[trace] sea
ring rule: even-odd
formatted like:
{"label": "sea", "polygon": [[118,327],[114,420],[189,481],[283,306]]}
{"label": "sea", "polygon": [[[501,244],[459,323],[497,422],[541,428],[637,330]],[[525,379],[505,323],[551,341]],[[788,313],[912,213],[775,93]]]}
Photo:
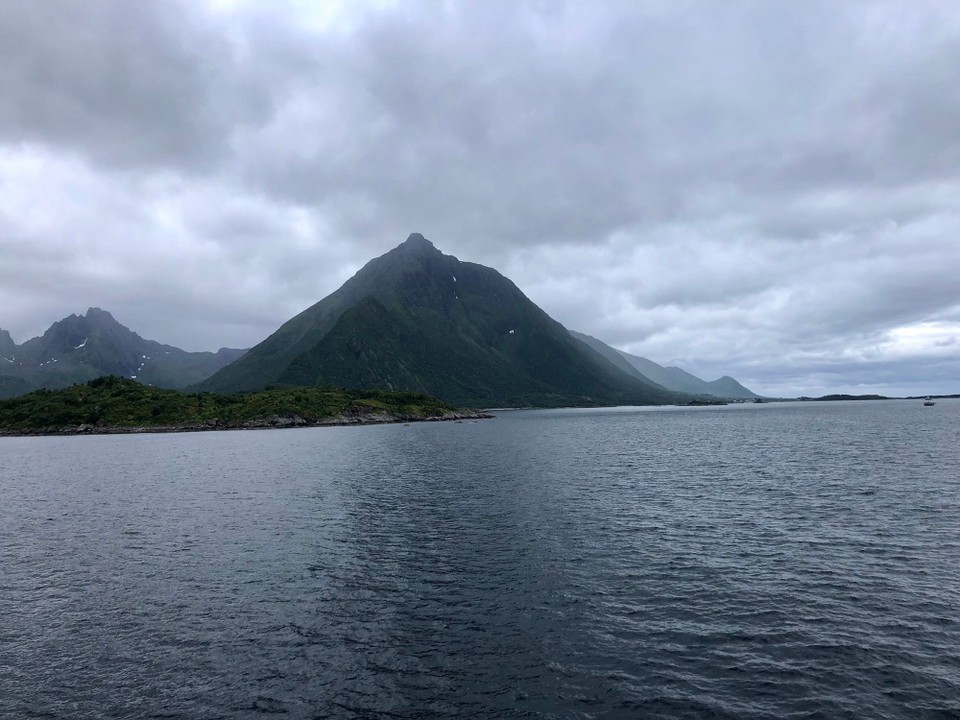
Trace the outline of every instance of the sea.
{"label": "sea", "polygon": [[934,407],[905,401],[795,402],[720,406],[502,411],[493,420],[357,427],[108,436],[0,438],[0,717],[5,718],[739,718],[960,718],[960,400],[940,400]]}

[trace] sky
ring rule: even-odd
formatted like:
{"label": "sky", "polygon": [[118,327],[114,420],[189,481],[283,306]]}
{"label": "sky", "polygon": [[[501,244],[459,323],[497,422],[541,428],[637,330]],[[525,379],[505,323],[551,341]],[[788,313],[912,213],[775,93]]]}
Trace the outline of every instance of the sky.
{"label": "sky", "polygon": [[21,343],[67,315],[99,306],[144,337],[192,350],[253,346],[288,319],[333,291],[369,260],[420,231],[446,254],[497,268],[559,322],[614,346],[711,380],[728,373],[758,393],[791,397],[839,392],[904,395],[960,392],[960,9],[955,1],[711,0],[338,2],[94,0],[79,3],[9,0],[0,4],[0,326]]}

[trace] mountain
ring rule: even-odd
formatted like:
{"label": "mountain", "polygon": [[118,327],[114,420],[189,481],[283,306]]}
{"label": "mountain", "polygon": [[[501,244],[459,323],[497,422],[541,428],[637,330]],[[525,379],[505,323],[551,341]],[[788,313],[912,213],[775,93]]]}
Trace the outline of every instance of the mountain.
{"label": "mountain", "polygon": [[620,369],[656,383],[669,390],[696,395],[711,395],[719,398],[738,399],[752,399],[760,397],[742,385],[732,377],[725,376],[713,381],[705,381],[677,367],[664,367],[648,359],[618,350],[589,335],[571,331],[572,335],[608,359]]}
{"label": "mountain", "polygon": [[0,398],[15,396],[27,392],[31,389],[29,384],[21,377],[15,373],[17,347],[8,332],[0,329]]}
{"label": "mountain", "polygon": [[144,384],[179,390],[200,381],[241,356],[244,351],[224,348],[216,352],[188,352],[175,347],[144,339],[115,320],[110,313],[98,308],[89,308],[85,315],[72,315],[55,323],[42,335],[17,346],[6,331],[0,331],[0,397],[10,397],[39,388],[58,389],[106,375],[115,375],[135,379]]}
{"label": "mountain", "polygon": [[412,234],[404,243],[368,263],[339,289],[284,324],[274,333],[239,359],[197,386],[198,390],[224,392],[262,389],[268,385],[289,386],[335,385],[350,388],[368,387],[421,391],[455,404],[478,407],[639,404],[674,403],[678,396],[655,384],[625,372],[576,339],[496,270],[443,254],[420,234]]}
{"label": "mountain", "polygon": [[649,382],[656,382],[648,378],[638,370],[617,350],[594,337],[571,330],[570,332],[573,337],[586,345],[605,358],[619,369],[629,375],[643,379]]}
{"label": "mountain", "polygon": [[754,399],[760,397],[729,376],[724,376],[714,381],[705,381],[677,367],[663,367],[645,358],[619,351],[626,360],[641,373],[676,391],[694,394],[707,394],[719,397],[739,399]]}
{"label": "mountain", "polygon": [[9,362],[13,362],[11,358],[16,352],[17,347],[10,335],[7,331],[0,329],[0,361],[5,359]]}
{"label": "mountain", "polygon": [[33,389],[29,383],[21,377],[7,374],[0,374],[0,399],[18,396],[29,392]]}
{"label": "mountain", "polygon": [[[739,399],[756,399],[761,397],[744,386],[733,377],[725,375],[716,380],[707,382],[707,386],[711,387],[710,394],[720,397]],[[678,368],[674,368],[680,372],[685,372]]]}

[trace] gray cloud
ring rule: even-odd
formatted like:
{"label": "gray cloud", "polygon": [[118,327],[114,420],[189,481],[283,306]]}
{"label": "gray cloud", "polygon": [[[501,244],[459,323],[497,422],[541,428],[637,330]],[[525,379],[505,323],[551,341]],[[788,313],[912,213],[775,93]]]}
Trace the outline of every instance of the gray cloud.
{"label": "gray cloud", "polygon": [[499,268],[563,323],[662,362],[675,362],[708,378],[728,372],[760,390],[795,393],[867,386],[899,391],[927,377],[944,385],[957,382],[954,339],[960,332],[960,286],[953,277],[960,262],[960,96],[955,92],[960,64],[960,17],[949,2],[832,3],[509,2],[305,5],[97,1],[85,4],[14,2],[0,8],[0,322],[21,341],[63,315],[101,304],[144,335],[196,349],[255,343],[288,317],[331,291],[367,259],[421,230],[446,252]]}
{"label": "gray cloud", "polygon": [[224,132],[245,118],[247,102],[232,92],[229,64],[230,45],[200,17],[189,13],[186,4],[95,0],[83,3],[5,2],[0,10],[0,85],[6,99],[0,106],[0,137],[10,143],[35,142],[82,155],[104,165],[137,166],[152,163],[183,169],[199,161],[210,161],[224,150]]}

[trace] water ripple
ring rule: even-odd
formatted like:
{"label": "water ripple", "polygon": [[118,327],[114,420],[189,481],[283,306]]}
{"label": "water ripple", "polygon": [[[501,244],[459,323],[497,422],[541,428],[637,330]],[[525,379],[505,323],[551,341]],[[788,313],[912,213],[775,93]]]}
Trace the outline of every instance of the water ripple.
{"label": "water ripple", "polygon": [[916,403],[818,403],[709,408],[516,412],[487,423],[190,435],[0,439],[0,604],[0,717],[58,718],[957,718],[960,711],[960,402],[943,401],[932,412]]}

